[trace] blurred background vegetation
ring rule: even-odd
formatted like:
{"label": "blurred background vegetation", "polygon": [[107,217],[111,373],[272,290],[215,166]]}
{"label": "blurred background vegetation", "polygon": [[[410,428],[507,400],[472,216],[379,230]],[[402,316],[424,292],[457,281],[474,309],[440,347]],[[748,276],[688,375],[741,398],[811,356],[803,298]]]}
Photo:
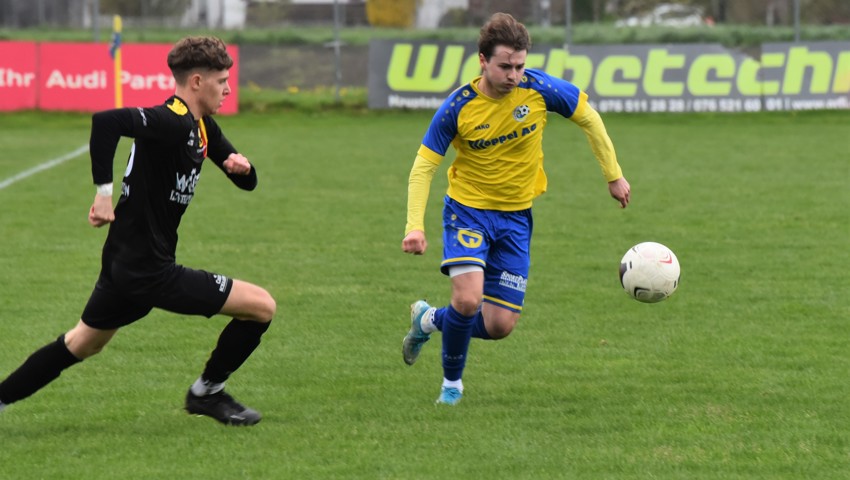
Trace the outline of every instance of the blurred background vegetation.
{"label": "blurred background vegetation", "polygon": [[[400,38],[460,41],[475,41],[481,23],[495,11],[508,11],[529,26],[536,44],[561,44],[565,42],[568,5],[571,43],[579,44],[656,43],[719,43],[730,47],[751,46],[774,41],[791,41],[795,39],[795,22],[801,41],[850,40],[850,0],[3,0],[0,4],[0,39],[32,39],[70,41],[108,41],[113,15],[122,15],[126,41],[147,42],[173,41],[175,28],[179,28],[182,34],[215,33],[229,43],[286,45],[325,44],[337,40],[349,45],[365,45],[374,38]],[[662,4],[689,7],[700,12],[702,23],[695,26],[680,27],[659,25],[628,27],[616,27],[617,22],[650,14]]]}

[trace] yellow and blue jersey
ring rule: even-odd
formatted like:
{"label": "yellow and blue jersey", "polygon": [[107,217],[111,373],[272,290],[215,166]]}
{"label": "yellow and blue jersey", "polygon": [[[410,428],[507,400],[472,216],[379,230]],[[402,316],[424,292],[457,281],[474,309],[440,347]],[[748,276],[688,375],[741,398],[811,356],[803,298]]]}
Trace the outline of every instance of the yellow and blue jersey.
{"label": "yellow and blue jersey", "polygon": [[530,208],[533,200],[547,189],[547,181],[543,166],[543,133],[549,111],[569,118],[587,103],[587,95],[568,81],[551,76],[539,70],[527,69],[519,85],[503,98],[494,99],[482,94],[478,87],[481,76],[454,91],[435,114],[422,142],[418,154],[433,163],[439,165],[451,144],[457,150],[457,156],[447,172],[449,182],[448,195],[463,204],[474,208],[507,211],[515,211]]}

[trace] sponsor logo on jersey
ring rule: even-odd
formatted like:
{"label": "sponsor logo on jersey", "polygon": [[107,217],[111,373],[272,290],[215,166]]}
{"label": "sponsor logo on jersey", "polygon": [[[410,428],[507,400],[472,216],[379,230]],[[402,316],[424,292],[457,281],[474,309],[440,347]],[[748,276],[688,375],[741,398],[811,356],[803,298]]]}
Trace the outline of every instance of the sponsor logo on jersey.
{"label": "sponsor logo on jersey", "polygon": [[200,176],[200,171],[199,173],[194,167],[188,175],[182,175],[179,173],[176,174],[176,189],[182,193],[188,192],[193,193]]}
{"label": "sponsor logo on jersey", "polygon": [[488,124],[482,124],[475,127],[474,130],[481,130],[490,128],[490,125]]}
{"label": "sponsor logo on jersey", "polygon": [[196,135],[194,130],[190,131],[186,144],[194,149],[195,153],[205,159],[206,155],[207,146],[206,133],[202,122],[199,122],[198,135]]}
{"label": "sponsor logo on jersey", "polygon": [[195,187],[200,178],[200,172],[193,168],[187,176],[180,173],[176,173],[176,183],[175,188],[171,192],[169,200],[182,205],[188,205],[193,197]]}
{"label": "sponsor logo on jersey", "polygon": [[181,194],[173,190],[172,189],[169,199],[171,201],[183,205],[188,205],[193,198],[193,194]]}
{"label": "sponsor logo on jersey", "polygon": [[218,274],[214,274],[213,276],[220,292],[224,293],[226,290],[229,279],[226,276]]}
{"label": "sponsor logo on jersey", "polygon": [[519,275],[515,275],[505,271],[503,271],[500,277],[499,285],[515,290],[522,292],[526,292],[527,279]]}
{"label": "sponsor logo on jersey", "polygon": [[513,140],[522,136],[524,136],[536,131],[536,124],[533,124],[527,127],[523,127],[520,131],[515,130],[510,133],[487,139],[468,140],[468,144],[471,149],[478,150],[482,150],[492,146],[499,145]]}

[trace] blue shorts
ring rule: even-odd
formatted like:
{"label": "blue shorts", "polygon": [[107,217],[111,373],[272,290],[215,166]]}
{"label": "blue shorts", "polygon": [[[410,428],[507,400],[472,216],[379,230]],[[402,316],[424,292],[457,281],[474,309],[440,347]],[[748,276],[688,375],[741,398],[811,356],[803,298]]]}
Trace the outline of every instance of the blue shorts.
{"label": "blue shorts", "polygon": [[483,301],[517,312],[522,312],[530,263],[530,247],[533,225],[531,209],[516,211],[481,210],[465,206],[446,196],[443,213],[443,260],[441,264],[441,271],[448,275],[449,267],[457,265],[480,265],[484,270],[484,280]]}

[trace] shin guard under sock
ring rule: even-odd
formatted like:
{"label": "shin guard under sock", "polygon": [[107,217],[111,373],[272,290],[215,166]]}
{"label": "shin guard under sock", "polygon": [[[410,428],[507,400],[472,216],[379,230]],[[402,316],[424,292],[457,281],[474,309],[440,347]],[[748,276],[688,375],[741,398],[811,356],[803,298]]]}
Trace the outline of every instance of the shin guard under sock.
{"label": "shin guard under sock", "polygon": [[0,402],[7,405],[28,397],[48,384],[59,376],[63,370],[81,361],[70,352],[65,344],[63,334],[56,341],[46,345],[32,354],[21,366],[0,383]]}
{"label": "shin guard under sock", "polygon": [[256,348],[260,344],[261,337],[269,327],[270,322],[245,321],[233,319],[221,333],[216,347],[209,358],[202,376],[204,380],[215,383],[222,383],[226,381],[230,374],[238,369]]}
{"label": "shin guard under sock", "polygon": [[[484,322],[482,311],[480,308],[476,314],[475,314],[471,333],[471,337],[487,340],[491,340],[492,338],[487,331]],[[438,331],[442,331],[445,320],[448,315],[448,307],[445,307],[437,309],[434,315],[433,322]]]}
{"label": "shin guard under sock", "polygon": [[460,379],[465,365],[470,340],[474,317],[466,317],[457,312],[451,305],[446,308],[446,315],[443,323],[442,338],[442,364],[445,378],[451,381]]}

